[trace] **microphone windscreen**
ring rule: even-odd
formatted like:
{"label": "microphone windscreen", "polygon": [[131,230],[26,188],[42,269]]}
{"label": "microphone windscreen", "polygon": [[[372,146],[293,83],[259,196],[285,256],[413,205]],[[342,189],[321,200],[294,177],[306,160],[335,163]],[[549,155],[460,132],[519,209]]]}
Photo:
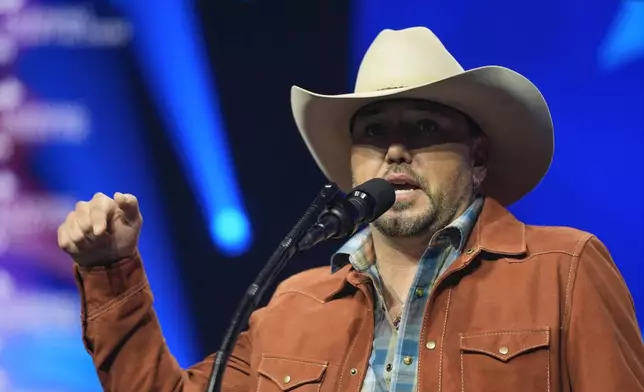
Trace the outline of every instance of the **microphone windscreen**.
{"label": "microphone windscreen", "polygon": [[354,191],[360,191],[370,196],[374,202],[374,211],[370,221],[375,220],[387,211],[394,205],[396,197],[394,188],[389,181],[381,178],[373,178],[354,188]]}

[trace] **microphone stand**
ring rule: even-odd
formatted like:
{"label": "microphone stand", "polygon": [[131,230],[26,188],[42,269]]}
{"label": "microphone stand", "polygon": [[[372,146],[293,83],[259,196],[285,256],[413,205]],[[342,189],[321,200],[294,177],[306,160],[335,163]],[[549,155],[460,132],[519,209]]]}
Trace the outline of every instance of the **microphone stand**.
{"label": "microphone stand", "polygon": [[319,216],[326,207],[336,199],[340,191],[334,182],[323,187],[303,216],[282,241],[258,275],[253,283],[249,286],[235,312],[221,344],[220,348],[215,355],[211,373],[206,392],[220,392],[224,373],[229,358],[234,348],[238,336],[244,326],[248,321],[252,313],[257,307],[266,290],[274,281],[292,256],[299,250],[298,243],[308,229],[316,223]]}

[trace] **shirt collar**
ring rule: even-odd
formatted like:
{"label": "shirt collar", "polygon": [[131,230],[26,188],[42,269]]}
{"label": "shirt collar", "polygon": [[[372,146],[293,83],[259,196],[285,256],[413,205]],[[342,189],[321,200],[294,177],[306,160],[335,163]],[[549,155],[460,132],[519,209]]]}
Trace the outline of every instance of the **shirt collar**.
{"label": "shirt collar", "polygon": [[[369,225],[354,235],[337,251],[331,256],[331,263],[332,273],[346,265],[347,263],[351,263],[356,270],[363,272],[367,270],[375,261],[371,231],[371,227]],[[477,197],[467,209],[457,218],[444,228],[435,233],[427,246],[445,246],[450,244],[460,252],[465,246],[471,231],[475,224],[482,209],[484,202],[484,197]]]}

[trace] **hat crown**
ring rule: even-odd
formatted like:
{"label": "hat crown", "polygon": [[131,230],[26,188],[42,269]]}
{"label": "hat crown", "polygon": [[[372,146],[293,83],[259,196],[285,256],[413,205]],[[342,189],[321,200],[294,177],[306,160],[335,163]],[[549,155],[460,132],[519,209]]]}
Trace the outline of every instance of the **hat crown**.
{"label": "hat crown", "polygon": [[359,69],[355,86],[355,93],[410,87],[435,82],[464,72],[463,68],[447,50],[435,34],[430,30],[424,27],[413,27],[401,30],[393,30],[387,29],[380,32],[368,49],[364,56]]}

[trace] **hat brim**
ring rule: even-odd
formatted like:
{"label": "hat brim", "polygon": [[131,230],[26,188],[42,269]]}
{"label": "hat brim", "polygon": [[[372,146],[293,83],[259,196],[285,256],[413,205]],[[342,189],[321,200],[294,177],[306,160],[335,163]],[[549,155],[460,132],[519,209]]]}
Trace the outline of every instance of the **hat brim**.
{"label": "hat brim", "polygon": [[305,142],[317,163],[328,179],[345,191],[353,188],[350,165],[351,143],[349,128],[351,119],[357,110],[367,104],[385,99],[404,98],[429,100],[454,108],[470,116],[487,136],[490,142],[488,170],[482,189],[484,193],[506,206],[515,202],[534,189],[546,174],[551,164],[554,150],[554,139],[552,119],[547,105],[540,91],[526,78],[512,70],[497,66],[487,66],[474,69],[431,83],[418,86],[372,92],[335,95],[322,95],[294,86],[291,90],[291,104],[295,122]]}

